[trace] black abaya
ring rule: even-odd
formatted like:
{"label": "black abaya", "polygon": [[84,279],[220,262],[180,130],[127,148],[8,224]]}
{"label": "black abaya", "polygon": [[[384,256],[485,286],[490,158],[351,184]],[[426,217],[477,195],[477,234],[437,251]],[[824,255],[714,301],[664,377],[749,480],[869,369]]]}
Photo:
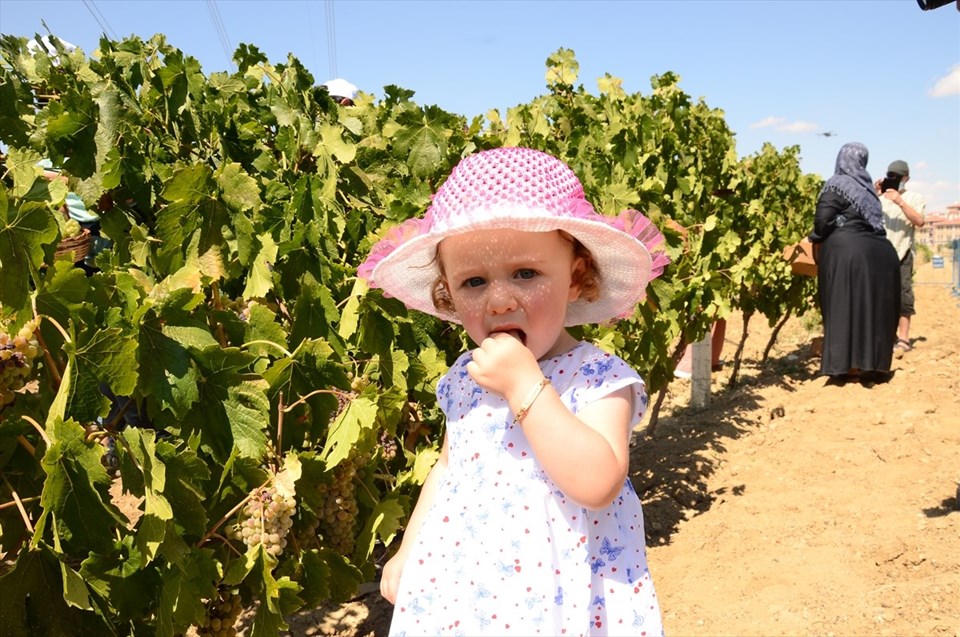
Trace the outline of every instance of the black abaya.
{"label": "black abaya", "polygon": [[896,252],[882,231],[874,230],[839,193],[825,191],[818,200],[814,231],[811,235],[812,242],[822,242],[818,259],[818,292],[824,327],[824,342],[820,372],[834,377],[852,370],[886,372],[890,370],[900,311],[900,268]]}

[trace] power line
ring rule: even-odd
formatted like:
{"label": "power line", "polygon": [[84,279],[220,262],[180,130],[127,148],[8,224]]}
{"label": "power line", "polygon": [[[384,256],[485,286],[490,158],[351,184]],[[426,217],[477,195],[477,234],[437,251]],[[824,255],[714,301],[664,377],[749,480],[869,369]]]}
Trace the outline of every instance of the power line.
{"label": "power line", "polygon": [[222,48],[229,63],[232,64],[232,60],[230,40],[228,36],[217,5],[215,0],[205,0],[213,22]]}
{"label": "power line", "polygon": [[101,28],[101,32],[105,35],[109,34],[116,41],[117,36],[110,26],[106,19],[95,4],[94,0],[83,0],[83,4],[91,15]]}
{"label": "power line", "polygon": [[327,42],[330,77],[334,78],[338,77],[337,68],[337,57],[336,34],[334,7],[334,0],[325,0],[326,20]]}

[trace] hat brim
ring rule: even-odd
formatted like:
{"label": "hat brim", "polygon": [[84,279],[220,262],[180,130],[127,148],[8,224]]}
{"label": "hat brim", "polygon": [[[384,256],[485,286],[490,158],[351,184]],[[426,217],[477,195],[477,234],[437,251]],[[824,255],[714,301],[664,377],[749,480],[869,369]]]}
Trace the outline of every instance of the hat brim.
{"label": "hat brim", "polygon": [[435,307],[432,296],[434,284],[440,274],[437,258],[437,247],[445,238],[473,230],[506,228],[529,232],[544,232],[563,230],[576,238],[590,251],[599,272],[599,295],[593,302],[579,299],[569,304],[564,325],[571,326],[604,322],[630,314],[644,297],[651,270],[651,256],[644,244],[637,239],[603,221],[570,217],[514,216],[509,218],[493,218],[472,224],[468,227],[428,233],[411,238],[383,258],[373,269],[372,277],[385,293],[398,299],[408,307],[454,323],[460,323],[456,316]]}

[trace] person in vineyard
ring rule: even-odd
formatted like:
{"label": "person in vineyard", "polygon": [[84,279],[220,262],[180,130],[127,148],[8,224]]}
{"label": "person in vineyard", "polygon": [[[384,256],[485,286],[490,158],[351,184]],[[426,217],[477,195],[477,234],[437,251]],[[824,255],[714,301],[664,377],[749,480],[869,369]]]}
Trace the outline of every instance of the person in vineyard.
{"label": "person in vineyard", "polygon": [[664,237],[643,214],[627,210],[615,219],[596,214],[573,170],[551,155],[527,148],[499,148],[463,158],[437,192],[425,216],[402,223],[376,244],[357,274],[413,308],[462,325],[477,348],[463,353],[437,385],[437,396],[448,425],[440,456],[425,482],[398,550],[382,570],[381,593],[395,605],[391,635],[662,634],[661,615],[647,563],[641,503],[628,478],[629,438],[648,405],[643,379],[621,359],[570,335],[566,327],[613,320],[631,314],[651,279],[661,274],[669,258],[654,250]]}
{"label": "person in vineyard", "polygon": [[813,243],[818,264],[818,295],[823,319],[824,339],[820,371],[838,383],[857,376],[869,382],[889,378],[900,307],[900,273],[897,255],[885,233],[881,205],[867,169],[868,149],[861,143],[847,143],[839,150],[834,175],[826,181],[818,199],[813,226],[809,239]]}
{"label": "person in vineyard", "polygon": [[886,179],[878,180],[876,186],[882,207],[887,235],[894,247],[900,260],[901,294],[901,302],[897,341],[895,345],[895,354],[899,357],[912,349],[909,334],[911,318],[915,313],[913,285],[914,258],[913,251],[915,229],[924,226],[925,198],[916,192],[906,190],[905,185],[909,179],[909,166],[904,160],[896,160],[888,166]]}
{"label": "person in vineyard", "polygon": [[348,106],[353,105],[359,90],[357,86],[341,78],[337,78],[329,80],[323,84],[327,89],[330,97],[340,105]]}

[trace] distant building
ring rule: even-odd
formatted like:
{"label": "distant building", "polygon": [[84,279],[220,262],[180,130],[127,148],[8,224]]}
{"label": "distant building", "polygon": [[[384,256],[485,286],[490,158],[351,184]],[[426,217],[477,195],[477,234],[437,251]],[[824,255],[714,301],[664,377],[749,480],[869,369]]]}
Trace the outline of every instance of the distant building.
{"label": "distant building", "polygon": [[951,247],[953,240],[960,240],[960,203],[947,206],[947,211],[943,213],[928,214],[925,219],[926,223],[923,227],[916,230],[916,240],[920,243],[924,244],[933,249],[940,247]]}

